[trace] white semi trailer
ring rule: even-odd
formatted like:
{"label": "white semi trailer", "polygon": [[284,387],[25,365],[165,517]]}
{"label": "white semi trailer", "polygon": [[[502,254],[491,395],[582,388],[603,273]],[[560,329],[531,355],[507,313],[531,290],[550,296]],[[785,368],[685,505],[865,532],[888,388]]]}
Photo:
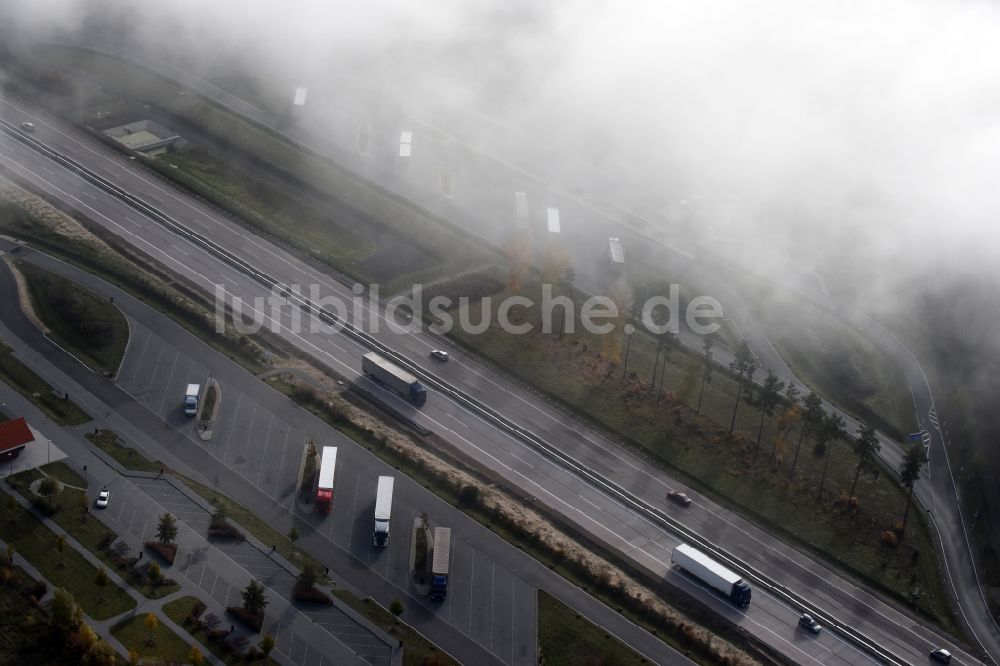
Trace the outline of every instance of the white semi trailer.
{"label": "white semi trailer", "polygon": [[725,567],[702,552],[686,544],[680,544],[672,550],[671,562],[699,580],[703,582],[727,597],[738,606],[744,607],[749,605],[752,591],[750,586],[742,580],[741,576]]}
{"label": "white semi trailer", "polygon": [[374,515],[373,545],[377,547],[387,547],[389,542],[392,502],[393,496],[394,478],[390,476],[379,476],[378,481]]}

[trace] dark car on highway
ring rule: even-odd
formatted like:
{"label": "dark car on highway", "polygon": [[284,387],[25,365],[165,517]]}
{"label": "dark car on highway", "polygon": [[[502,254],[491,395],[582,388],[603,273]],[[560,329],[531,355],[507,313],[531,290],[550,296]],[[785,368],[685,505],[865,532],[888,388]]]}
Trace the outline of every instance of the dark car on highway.
{"label": "dark car on highway", "polygon": [[671,491],[667,493],[667,498],[672,501],[682,506],[688,507],[692,502],[692,501],[685,493],[677,491]]}
{"label": "dark car on highway", "polygon": [[804,614],[800,616],[798,623],[800,627],[802,627],[815,634],[820,633],[822,627],[810,614]]}
{"label": "dark car on highway", "polygon": [[951,662],[952,656],[948,650],[941,648],[931,651],[929,656],[934,660],[945,664],[949,664]]}

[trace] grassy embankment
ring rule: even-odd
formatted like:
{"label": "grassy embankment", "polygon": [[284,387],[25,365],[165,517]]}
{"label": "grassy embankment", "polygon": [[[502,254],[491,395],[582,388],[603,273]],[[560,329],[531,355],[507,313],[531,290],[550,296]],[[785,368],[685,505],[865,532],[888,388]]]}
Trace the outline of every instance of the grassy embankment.
{"label": "grassy embankment", "polygon": [[0,382],[6,383],[24,396],[58,424],[66,426],[78,425],[90,421],[91,417],[73,402],[58,395],[49,384],[18,360],[10,348],[0,342]]}
{"label": "grassy embankment", "polygon": [[798,299],[795,309],[776,307],[780,300],[770,300],[764,310],[764,321],[770,332],[770,339],[797,377],[856,418],[872,425],[896,440],[903,440],[907,434],[918,430],[913,401],[901,368],[867,338],[862,323],[844,320],[821,307],[806,300]]}
{"label": "grassy embankment", "polygon": [[587,663],[621,666],[638,666],[649,662],[617,639],[544,591],[538,591],[538,648],[541,662],[548,666],[576,666]]}
{"label": "grassy embankment", "polygon": [[62,277],[24,261],[17,261],[14,266],[24,278],[34,311],[47,330],[48,336],[79,359],[96,372],[115,374],[124,355],[129,336],[129,326],[123,314],[112,304]]}

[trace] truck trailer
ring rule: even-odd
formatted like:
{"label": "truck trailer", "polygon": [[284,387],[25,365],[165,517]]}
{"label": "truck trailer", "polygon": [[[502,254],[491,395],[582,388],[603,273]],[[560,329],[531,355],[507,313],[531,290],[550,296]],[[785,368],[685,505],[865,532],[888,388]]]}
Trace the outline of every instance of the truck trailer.
{"label": "truck trailer", "polygon": [[750,586],[742,580],[740,575],[728,569],[697,549],[685,544],[681,544],[674,548],[671,557],[671,562],[699,580],[703,582],[727,597],[738,606],[745,607],[749,605],[752,591]]}
{"label": "truck trailer", "polygon": [[387,547],[389,542],[391,514],[394,482],[394,478],[390,476],[379,476],[378,481],[374,517],[373,545],[377,547]]}
{"label": "truck trailer", "polygon": [[433,541],[432,576],[431,582],[430,599],[437,601],[445,600],[447,593],[450,559],[450,543],[451,529],[444,527],[438,527],[434,528]]}
{"label": "truck trailer", "polygon": [[611,236],[608,240],[609,259],[612,272],[619,273],[625,268],[625,255],[623,246],[619,238]]}
{"label": "truck trailer", "polygon": [[314,512],[329,513],[332,505],[335,470],[338,448],[325,446],[322,449],[318,481],[314,501]]}
{"label": "truck trailer", "polygon": [[365,375],[380,384],[387,387],[406,398],[415,405],[420,406],[426,402],[426,391],[415,376],[376,353],[372,352],[363,356],[362,368]]}
{"label": "truck trailer", "polygon": [[200,390],[200,385],[196,384],[188,384],[185,392],[184,403],[184,414],[187,416],[192,417],[196,415],[198,410]]}
{"label": "truck trailer", "polygon": [[527,230],[529,225],[529,209],[527,195],[522,192],[514,192],[515,210],[515,228],[519,230]]}

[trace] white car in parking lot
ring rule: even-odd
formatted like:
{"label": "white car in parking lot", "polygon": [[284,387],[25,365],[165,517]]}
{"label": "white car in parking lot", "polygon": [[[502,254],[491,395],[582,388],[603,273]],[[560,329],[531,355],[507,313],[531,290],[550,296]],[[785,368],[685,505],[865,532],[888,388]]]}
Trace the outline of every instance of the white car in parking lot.
{"label": "white car in parking lot", "polygon": [[110,500],[111,492],[107,488],[103,488],[99,491],[96,503],[97,508],[107,508]]}

